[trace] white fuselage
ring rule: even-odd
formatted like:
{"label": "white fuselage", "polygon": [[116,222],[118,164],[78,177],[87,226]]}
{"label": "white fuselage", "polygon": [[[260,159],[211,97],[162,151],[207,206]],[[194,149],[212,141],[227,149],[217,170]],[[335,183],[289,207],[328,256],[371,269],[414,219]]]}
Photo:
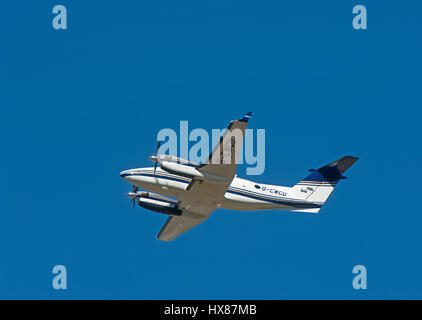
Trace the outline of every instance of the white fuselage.
{"label": "white fuselage", "polygon": [[[314,204],[308,203],[298,195],[294,188],[256,183],[252,181],[235,177],[231,183],[223,198],[218,205],[222,208],[233,210],[250,210],[277,209],[294,210],[306,208],[315,208]],[[186,189],[192,179],[179,175],[170,173],[158,168],[155,173],[153,167],[133,169],[122,172],[122,177],[132,184],[149,191],[171,197],[180,198],[183,193],[188,192]]]}

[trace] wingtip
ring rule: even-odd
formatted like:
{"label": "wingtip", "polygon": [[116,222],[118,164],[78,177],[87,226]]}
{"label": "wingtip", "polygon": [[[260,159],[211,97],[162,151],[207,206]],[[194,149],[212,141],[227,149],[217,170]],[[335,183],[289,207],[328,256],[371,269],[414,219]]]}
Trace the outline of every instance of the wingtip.
{"label": "wingtip", "polygon": [[248,112],[243,118],[239,119],[239,121],[248,122],[251,117],[253,113],[254,112]]}

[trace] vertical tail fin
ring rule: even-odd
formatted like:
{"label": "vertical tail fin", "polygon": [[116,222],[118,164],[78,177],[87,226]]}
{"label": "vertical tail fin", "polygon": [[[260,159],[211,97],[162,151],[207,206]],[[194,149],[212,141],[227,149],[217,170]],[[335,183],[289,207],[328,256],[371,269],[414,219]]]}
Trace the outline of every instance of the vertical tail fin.
{"label": "vertical tail fin", "polygon": [[[355,163],[359,158],[351,156],[345,156],[322,167],[316,170],[314,169],[310,169],[310,174],[296,185],[292,188],[296,191],[298,198],[308,201],[323,204],[329,197],[337,184],[341,179],[345,179],[343,173]],[[294,210],[301,212],[309,212],[318,213],[319,208],[315,209],[306,209]]]}

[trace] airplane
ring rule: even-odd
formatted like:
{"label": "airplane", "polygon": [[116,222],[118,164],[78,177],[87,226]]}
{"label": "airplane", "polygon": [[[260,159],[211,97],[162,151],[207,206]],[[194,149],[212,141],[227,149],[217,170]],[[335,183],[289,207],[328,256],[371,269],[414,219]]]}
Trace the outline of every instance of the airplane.
{"label": "airplane", "polygon": [[[346,178],[343,173],[359,159],[353,156],[345,156],[317,169],[309,169],[310,174],[292,187],[272,185],[255,182],[237,177],[236,173],[238,156],[243,145],[243,138],[247,125],[252,113],[250,112],[240,119],[231,121],[228,127],[212,150],[207,161],[201,164],[196,163],[171,155],[159,155],[160,142],[158,142],[156,155],[149,157],[154,163],[154,167],[149,167],[126,170],[121,172],[120,176],[133,185],[132,192],[126,193],[131,199],[131,203],[134,207],[136,201],[140,207],[170,216],[156,237],[160,240],[165,241],[171,241],[183,233],[205,221],[216,209],[222,208],[232,210],[252,211],[257,210],[286,210],[294,212],[318,213],[323,205],[327,200],[339,181]],[[139,191],[140,188],[148,191]]]}

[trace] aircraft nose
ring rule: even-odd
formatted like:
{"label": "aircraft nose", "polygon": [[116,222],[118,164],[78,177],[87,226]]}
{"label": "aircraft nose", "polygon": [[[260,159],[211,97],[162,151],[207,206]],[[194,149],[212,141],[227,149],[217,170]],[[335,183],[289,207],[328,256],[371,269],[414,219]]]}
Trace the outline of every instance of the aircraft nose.
{"label": "aircraft nose", "polygon": [[123,170],[125,171],[121,171],[120,174],[121,177],[124,178],[130,173],[130,170]]}

